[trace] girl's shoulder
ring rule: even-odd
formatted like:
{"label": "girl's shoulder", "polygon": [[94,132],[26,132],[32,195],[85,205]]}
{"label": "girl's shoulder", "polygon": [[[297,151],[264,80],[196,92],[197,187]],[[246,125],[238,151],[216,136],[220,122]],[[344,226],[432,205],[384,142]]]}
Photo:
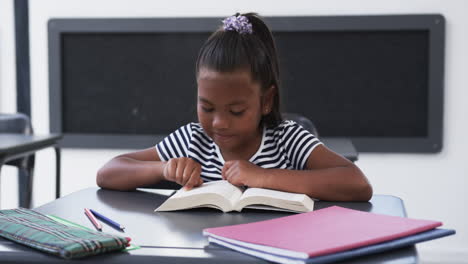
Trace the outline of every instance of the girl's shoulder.
{"label": "girl's shoulder", "polygon": [[191,122],[184,126],[185,127],[187,127],[187,129],[189,132],[192,138],[195,138],[192,136],[196,135],[196,138],[201,138],[206,142],[211,142],[211,139],[208,137],[200,123]]}
{"label": "girl's shoulder", "polygon": [[191,132],[196,131],[203,131],[202,127],[201,127],[200,123],[191,122],[189,123],[188,123],[179,127],[177,130],[187,130]]}
{"label": "girl's shoulder", "polygon": [[273,127],[267,128],[267,135],[271,136],[275,138],[292,137],[290,136],[294,135],[300,136],[309,135],[316,137],[310,133],[310,131],[305,128],[300,124],[295,121],[291,120],[283,120],[282,122],[275,127]]}
{"label": "girl's shoulder", "polygon": [[185,125],[185,126],[189,128],[192,133],[204,133],[204,131],[200,123],[192,122]]}
{"label": "girl's shoulder", "polygon": [[203,130],[203,129],[199,123],[192,122],[181,126],[176,130],[173,133],[173,135],[181,135],[185,138],[189,138],[188,139],[192,138],[193,135],[201,134],[205,134]]}
{"label": "girl's shoulder", "polygon": [[297,130],[297,127],[301,127],[294,121],[290,120],[284,120],[276,126],[274,127],[268,127],[267,126],[265,136],[266,134],[267,139],[272,139],[276,141],[282,141],[284,137],[291,133],[289,132],[292,130]]}
{"label": "girl's shoulder", "polygon": [[296,121],[290,120],[284,120],[277,126],[280,127],[285,127],[298,126],[298,123],[294,122]]}
{"label": "girl's shoulder", "polygon": [[283,132],[287,131],[289,129],[299,127],[301,126],[299,124],[292,120],[283,120],[282,122],[275,127],[271,128],[271,131],[272,129],[274,133]]}

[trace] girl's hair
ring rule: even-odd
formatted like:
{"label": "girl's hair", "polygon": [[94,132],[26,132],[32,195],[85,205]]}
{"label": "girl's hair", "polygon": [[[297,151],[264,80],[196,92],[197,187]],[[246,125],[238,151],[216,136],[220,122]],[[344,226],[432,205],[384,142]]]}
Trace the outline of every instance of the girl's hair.
{"label": "girl's hair", "polygon": [[228,30],[221,27],[211,35],[201,48],[196,64],[196,75],[198,76],[200,69],[204,68],[220,72],[232,72],[238,70],[249,70],[254,81],[260,82],[262,95],[271,87],[275,88],[272,108],[269,114],[262,117],[261,123],[269,127],[277,126],[282,120],[280,111],[279,88],[279,69],[277,53],[273,36],[269,28],[256,13],[251,13],[241,14],[237,13],[234,17],[244,16],[252,26],[251,31],[247,32],[240,30]]}

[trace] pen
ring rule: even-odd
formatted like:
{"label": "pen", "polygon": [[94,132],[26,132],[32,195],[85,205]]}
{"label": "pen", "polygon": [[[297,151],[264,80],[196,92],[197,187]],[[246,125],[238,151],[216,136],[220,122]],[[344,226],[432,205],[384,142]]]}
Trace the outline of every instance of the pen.
{"label": "pen", "polygon": [[93,214],[89,209],[85,208],[84,208],[86,216],[87,216],[89,220],[90,220],[97,230],[102,231],[102,226],[96,219]]}
{"label": "pen", "polygon": [[92,209],[89,210],[99,219],[108,224],[114,228],[120,230],[122,230],[126,227],[124,227],[118,223],[99,213]]}

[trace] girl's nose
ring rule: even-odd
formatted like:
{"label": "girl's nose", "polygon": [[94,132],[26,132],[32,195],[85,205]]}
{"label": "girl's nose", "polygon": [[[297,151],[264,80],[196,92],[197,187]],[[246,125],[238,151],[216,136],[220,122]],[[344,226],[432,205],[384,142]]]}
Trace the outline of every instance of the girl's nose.
{"label": "girl's nose", "polygon": [[229,118],[227,117],[223,114],[218,114],[214,116],[213,121],[213,125],[212,123],[213,128],[218,129],[224,129],[229,128]]}

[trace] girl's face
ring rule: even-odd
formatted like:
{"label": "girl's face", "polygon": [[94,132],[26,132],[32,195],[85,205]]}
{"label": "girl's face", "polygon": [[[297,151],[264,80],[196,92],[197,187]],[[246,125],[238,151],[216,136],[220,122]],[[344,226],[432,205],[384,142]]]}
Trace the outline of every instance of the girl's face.
{"label": "girl's face", "polygon": [[232,153],[245,153],[247,149],[256,148],[261,137],[261,129],[259,126],[262,115],[267,109],[262,109],[266,104],[262,100],[260,84],[253,81],[248,71],[238,71],[226,73],[222,73],[202,68],[199,72],[197,80],[198,86],[198,104],[197,108],[198,118],[206,134],[213,139],[223,152]]}

